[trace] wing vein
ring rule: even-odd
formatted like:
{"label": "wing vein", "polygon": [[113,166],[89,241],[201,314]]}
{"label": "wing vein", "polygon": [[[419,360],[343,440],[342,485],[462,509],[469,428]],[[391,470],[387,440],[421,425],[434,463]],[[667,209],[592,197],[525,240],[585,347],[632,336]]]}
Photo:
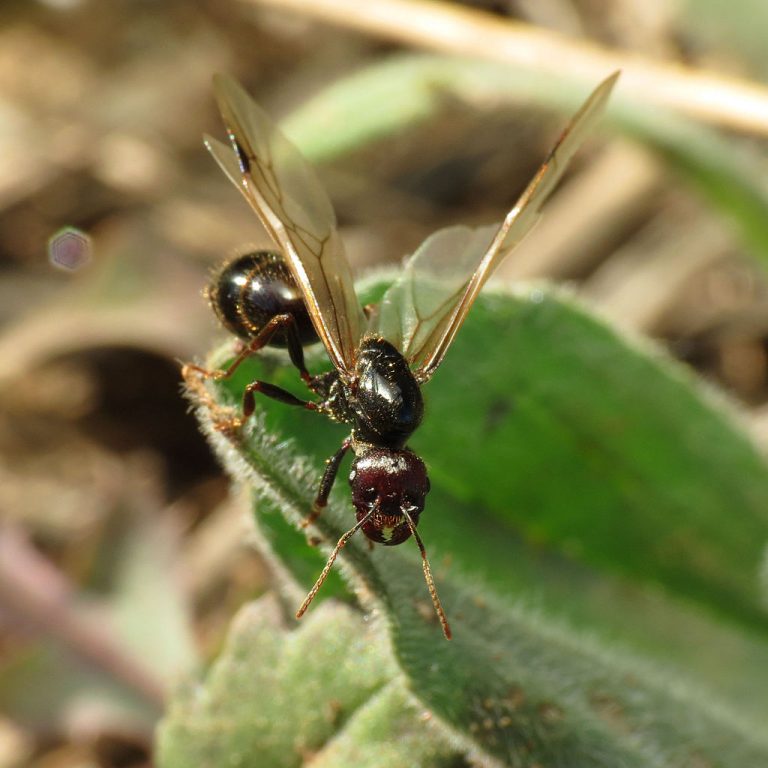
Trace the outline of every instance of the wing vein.
{"label": "wing vein", "polygon": [[561,135],[530,183],[500,225],[475,229],[464,227],[448,227],[428,237],[407,262],[401,275],[386,292],[379,310],[372,318],[372,330],[396,343],[411,365],[417,379],[422,382],[429,380],[441,362],[482,287],[501,262],[527,234],[538,220],[541,207],[567,168],[573,156],[592,130],[602,114],[618,76],[618,71],[601,83],[586,100]]}
{"label": "wing vein", "polygon": [[344,254],[332,206],[313,170],[266,115],[234,80],[218,75],[213,82],[219,106],[230,140],[230,147],[206,136],[206,145],[225,173],[241,192],[257,214],[268,234],[283,254],[300,288],[313,323],[335,367],[347,378],[353,374],[357,351],[365,320],[354,289],[351,270]]}

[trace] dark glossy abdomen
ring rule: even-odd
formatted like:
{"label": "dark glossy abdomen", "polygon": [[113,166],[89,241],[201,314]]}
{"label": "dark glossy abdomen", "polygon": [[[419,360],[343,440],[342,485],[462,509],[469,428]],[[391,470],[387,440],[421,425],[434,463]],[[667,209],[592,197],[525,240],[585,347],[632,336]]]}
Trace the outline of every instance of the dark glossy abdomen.
{"label": "dark glossy abdomen", "polygon": [[354,397],[353,409],[355,414],[355,437],[363,441],[392,448],[401,448],[421,422],[423,415],[423,400],[419,386],[402,354],[391,343],[379,338],[370,338],[363,341],[360,349],[356,366],[357,386]]}
{"label": "dark glossy abdomen", "polygon": [[[207,289],[207,295],[216,315],[227,329],[245,341],[255,337],[268,321],[277,315],[288,313],[294,317],[300,342],[304,345],[315,343],[318,339],[299,289],[294,280],[289,268],[279,253],[267,251],[258,251],[239,256],[228,262],[214,278]],[[285,333],[276,333],[270,341],[270,345],[283,347],[288,346]]]}

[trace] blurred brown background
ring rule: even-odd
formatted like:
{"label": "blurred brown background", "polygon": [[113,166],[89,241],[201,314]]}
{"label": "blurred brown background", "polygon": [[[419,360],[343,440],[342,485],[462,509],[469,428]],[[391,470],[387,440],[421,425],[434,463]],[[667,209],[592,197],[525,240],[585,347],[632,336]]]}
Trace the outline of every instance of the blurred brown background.
{"label": "blurred brown background", "polygon": [[[203,149],[202,133],[222,134],[209,86],[213,72],[230,71],[278,120],[338,79],[400,53],[398,45],[248,2],[21,0],[0,6],[0,621],[0,766],[147,766],[153,726],[166,684],[197,661],[212,658],[233,609],[267,584],[266,570],[244,543],[243,507],[224,479],[180,396],[179,361],[203,356],[220,333],[199,291],[223,257],[262,237],[253,216]],[[740,401],[758,440],[768,440],[766,357],[768,310],[765,276],[732,228],[646,148],[608,134],[586,151],[535,233],[503,271],[503,280],[538,277],[570,281],[586,300],[627,328],[649,334]],[[321,166],[357,273],[376,265],[395,263],[440,225],[499,221],[533,173],[565,121],[562,113],[447,100],[430,118]],[[708,3],[628,0],[469,0],[463,4],[502,20],[509,16],[620,49],[759,79],[768,68],[761,46],[717,27],[717,14]],[[48,238],[67,225],[91,237],[92,259],[75,271],[57,268],[49,261]]]}

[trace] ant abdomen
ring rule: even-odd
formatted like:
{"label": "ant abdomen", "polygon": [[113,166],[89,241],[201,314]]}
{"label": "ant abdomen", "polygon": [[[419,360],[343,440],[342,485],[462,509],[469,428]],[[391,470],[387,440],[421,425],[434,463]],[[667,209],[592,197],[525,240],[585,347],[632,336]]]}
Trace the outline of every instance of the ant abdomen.
{"label": "ant abdomen", "polygon": [[[293,316],[299,341],[302,346],[317,342],[318,338],[313,326],[301,293],[284,259],[279,253],[268,251],[256,251],[238,256],[226,263],[214,277],[206,290],[206,295],[216,315],[225,328],[243,340],[248,341],[256,337],[268,322],[278,315],[287,314]],[[269,344],[279,347],[288,347],[287,334],[279,330],[270,337]]]}

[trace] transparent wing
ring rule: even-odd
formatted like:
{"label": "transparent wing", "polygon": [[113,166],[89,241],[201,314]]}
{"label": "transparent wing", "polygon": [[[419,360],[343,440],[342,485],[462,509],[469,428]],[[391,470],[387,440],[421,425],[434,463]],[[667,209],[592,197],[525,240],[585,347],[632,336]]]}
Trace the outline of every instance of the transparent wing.
{"label": "transparent wing", "polygon": [[436,370],[481,288],[499,264],[530,230],[538,219],[541,206],[561,177],[571,159],[600,117],[620,73],[616,72],[598,86],[572,120],[527,188],[501,224],[483,228],[451,227],[439,231],[427,238],[405,265],[404,271],[386,293],[378,309],[369,319],[369,331],[383,336],[396,346],[410,363],[418,380],[427,381]]}
{"label": "transparent wing", "polygon": [[205,144],[222,169],[255,210],[270,236],[284,255],[301,290],[314,325],[335,367],[348,375],[354,370],[355,357],[365,320],[354,289],[352,274],[336,229],[336,221],[332,206],[314,171],[295,148],[237,82],[227,76],[217,75],[214,79],[215,96],[228,131],[231,147],[206,135]]}

